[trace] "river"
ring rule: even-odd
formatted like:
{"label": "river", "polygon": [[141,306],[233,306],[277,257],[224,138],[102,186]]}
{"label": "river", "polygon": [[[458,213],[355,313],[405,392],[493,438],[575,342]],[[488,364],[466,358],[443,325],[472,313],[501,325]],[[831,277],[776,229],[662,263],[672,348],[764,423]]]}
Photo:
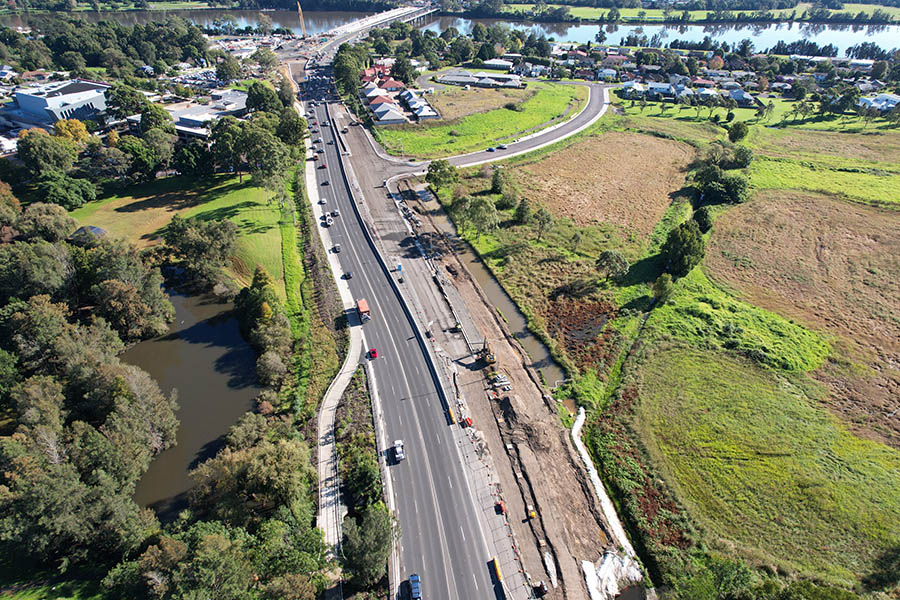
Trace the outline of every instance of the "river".
{"label": "river", "polygon": [[[842,55],[849,46],[864,42],[872,42],[888,50],[900,45],[900,25],[852,25],[799,23],[747,24],[673,25],[604,25],[607,35],[606,43],[617,44],[630,33],[642,33],[650,37],[660,33],[664,43],[676,39],[700,41],[706,36],[735,45],[746,37],[752,40],[757,50],[764,50],[773,46],[780,40],[787,42],[810,40],[822,45],[833,43]],[[238,27],[255,26],[260,12],[247,10],[197,9],[193,10],[97,12],[79,12],[79,16],[91,22],[113,19],[124,24],[144,23],[163,19],[168,15],[183,17],[199,25],[208,26],[228,15],[236,20]],[[470,19],[440,16],[423,27],[438,32],[452,26],[467,33],[475,22],[487,24],[501,23],[513,28],[531,31],[559,41],[590,42],[602,26],[595,24],[560,23],[534,23],[523,21],[492,19]],[[314,34],[324,32],[372,13],[338,11],[328,12],[304,12],[308,33]],[[296,11],[265,11],[275,26],[289,29],[299,34],[300,28]],[[17,14],[0,16],[0,23],[16,26],[28,24],[36,15]]]}
{"label": "river", "polygon": [[141,367],[157,381],[165,394],[177,389],[179,408],[177,415],[181,423],[177,435],[177,445],[157,456],[138,484],[134,499],[141,505],[153,507],[162,519],[172,519],[186,504],[186,493],[191,487],[188,471],[217,452],[222,445],[222,438],[236,421],[253,406],[253,398],[261,391],[256,382],[255,369],[256,353],[241,337],[236,319],[232,315],[233,304],[218,301],[210,296],[187,296],[170,292],[170,299],[175,308],[175,320],[168,334],[136,344],[121,356],[122,361]]}

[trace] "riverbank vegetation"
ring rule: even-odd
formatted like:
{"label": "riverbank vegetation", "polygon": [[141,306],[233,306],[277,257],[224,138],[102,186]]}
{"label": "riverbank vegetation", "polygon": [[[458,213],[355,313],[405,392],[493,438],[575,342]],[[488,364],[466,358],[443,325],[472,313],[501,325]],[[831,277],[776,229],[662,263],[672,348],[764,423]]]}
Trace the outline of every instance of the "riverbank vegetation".
{"label": "riverbank vegetation", "polygon": [[[506,161],[496,172],[486,167],[430,179],[465,239],[476,249],[574,380],[555,395],[573,398],[590,411],[586,441],[653,582],[678,598],[849,598],[897,589],[895,554],[900,538],[896,525],[900,509],[891,496],[900,453],[896,427],[886,417],[896,406],[889,398],[899,384],[888,366],[897,350],[889,305],[899,292],[886,275],[897,240],[884,227],[897,229],[894,149],[900,136],[889,124],[843,128],[826,118],[824,130],[794,126],[792,119],[732,116],[721,125],[687,112],[642,110],[625,104],[619,114],[608,115],[586,132],[555,147]],[[686,251],[691,243],[700,264],[679,273],[673,247]],[[811,173],[804,177],[773,177],[764,166],[784,163]],[[735,146],[727,140],[728,122],[740,120],[748,124],[746,139]],[[835,192],[845,174],[869,176],[872,192],[864,185]],[[659,280],[667,270],[675,283]]]}
{"label": "riverbank vegetation", "polygon": [[636,23],[647,24],[660,23],[761,22],[781,22],[785,21],[855,23],[881,23],[886,24],[900,21],[900,8],[894,6],[874,4],[845,4],[841,7],[822,6],[804,2],[783,8],[762,4],[756,9],[748,7],[728,8],[721,4],[715,7],[697,9],[690,5],[675,8],[609,7],[588,6],[573,2],[569,4],[547,4],[505,3],[500,14],[512,17],[542,20],[550,15],[561,21],[572,20],[602,23]]}

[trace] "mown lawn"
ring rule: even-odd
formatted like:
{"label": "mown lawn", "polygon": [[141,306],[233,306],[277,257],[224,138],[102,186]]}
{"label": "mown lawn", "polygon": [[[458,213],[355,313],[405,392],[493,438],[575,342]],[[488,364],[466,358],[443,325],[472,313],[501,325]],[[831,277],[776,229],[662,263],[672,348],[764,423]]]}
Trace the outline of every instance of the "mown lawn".
{"label": "mown lawn", "polygon": [[[241,182],[237,176],[221,175],[206,179],[171,177],[129,188],[124,191],[89,204],[70,214],[82,224],[103,227],[110,236],[122,238],[141,246],[148,246],[160,243],[162,231],[176,213],[186,218],[213,219],[230,219],[239,226],[239,236],[234,260],[228,271],[240,285],[249,284],[256,265],[262,265],[275,281],[283,281],[283,269],[279,226],[280,212],[276,202],[267,205],[267,191],[253,185],[246,175]],[[280,294],[284,294],[283,286],[279,285]]]}
{"label": "mown lawn", "polygon": [[387,151],[391,153],[427,158],[436,158],[480,150],[536,131],[550,125],[551,121],[570,118],[579,112],[587,99],[588,91],[584,86],[573,86],[541,82],[528,84],[537,93],[517,106],[517,110],[502,108],[467,116],[455,121],[380,127],[376,129],[376,134]]}
{"label": "mown lawn", "polygon": [[849,586],[856,584],[858,576],[872,572],[874,559],[900,544],[900,451],[852,435],[833,417],[813,402],[821,390],[804,377],[797,380],[771,372],[728,353],[670,345],[655,351],[642,367],[641,395],[634,420],[654,461],[675,487],[693,515],[708,532],[711,545],[742,556],[754,564],[767,565]]}

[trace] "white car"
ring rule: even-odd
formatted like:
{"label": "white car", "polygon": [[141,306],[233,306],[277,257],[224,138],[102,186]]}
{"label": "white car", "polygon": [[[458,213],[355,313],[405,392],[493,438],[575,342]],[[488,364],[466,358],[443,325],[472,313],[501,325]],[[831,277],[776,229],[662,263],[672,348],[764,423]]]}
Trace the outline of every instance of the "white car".
{"label": "white car", "polygon": [[402,440],[395,440],[393,445],[395,460],[399,462],[405,459],[404,445]]}

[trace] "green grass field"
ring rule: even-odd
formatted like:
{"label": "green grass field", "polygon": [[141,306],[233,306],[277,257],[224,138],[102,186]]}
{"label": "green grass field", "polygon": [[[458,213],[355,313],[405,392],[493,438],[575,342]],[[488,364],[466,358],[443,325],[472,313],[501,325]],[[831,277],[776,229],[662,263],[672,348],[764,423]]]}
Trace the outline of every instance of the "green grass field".
{"label": "green grass field", "polygon": [[[665,12],[661,9],[619,8],[622,21],[652,22],[665,20]],[[891,15],[893,19],[900,19],[900,8],[875,5],[871,4],[845,4],[843,10],[829,12],[834,13],[851,13],[855,15],[861,11],[871,15],[877,8]],[[568,6],[570,16],[585,20],[596,20],[606,15],[610,9],[606,8],[580,6]],[[813,7],[811,3],[800,3],[795,9],[779,9],[771,11],[780,18],[788,20],[793,12],[798,20],[802,17],[803,13]],[[513,13],[520,11],[530,13],[534,8],[534,4],[524,3],[506,4],[506,12]],[[705,10],[693,10],[689,12],[691,21],[704,20],[711,11]],[[670,17],[680,17],[683,11],[679,10],[672,10]],[[553,9],[563,5],[549,3],[548,8]],[[732,11],[750,14],[754,11]],[[638,15],[644,13],[643,19]]]}
{"label": "green grass field", "polygon": [[821,336],[780,316],[735,299],[708,280],[702,269],[697,268],[677,283],[678,291],[668,303],[655,309],[647,323],[651,335],[659,336],[665,334],[699,345],[714,346],[731,349],[750,356],[762,364],[789,372],[803,372],[812,370],[822,365],[831,348]]}
{"label": "green grass field", "polygon": [[[129,188],[123,192],[91,203],[71,213],[79,223],[103,227],[111,236],[123,238],[141,246],[159,243],[161,232],[175,214],[188,218],[211,219],[230,219],[239,226],[239,236],[234,262],[229,271],[238,284],[245,285],[249,283],[256,265],[261,264],[277,282],[284,280],[279,225],[280,213],[277,203],[267,204],[265,190],[254,186],[246,175],[240,183],[238,176],[217,176],[206,180],[183,177],[171,177]],[[282,296],[284,287],[279,285]]]}
{"label": "green grass field", "polygon": [[796,189],[843,195],[853,199],[872,204],[900,205],[900,173],[857,172],[831,169],[819,166],[815,163],[794,161],[789,159],[770,159],[759,157],[751,166],[749,170],[752,186],[758,189]]}
{"label": "green grass field", "polygon": [[467,116],[456,121],[444,123],[439,121],[421,125],[417,124],[377,128],[376,132],[382,144],[389,153],[407,155],[423,158],[435,158],[475,151],[534,132],[547,126],[555,119],[572,117],[580,111],[587,99],[587,89],[582,86],[570,86],[542,82],[529,84],[537,89],[537,93],[519,105],[520,111],[503,108]]}
{"label": "green grass field", "polygon": [[855,437],[827,412],[815,406],[815,398],[822,390],[804,378],[797,382],[721,352],[672,346],[658,350],[642,367],[643,383],[634,421],[656,465],[674,486],[694,517],[706,528],[710,544],[726,553],[739,555],[757,565],[764,565],[853,587],[858,575],[872,572],[875,558],[900,544],[900,451]]}
{"label": "green grass field", "polygon": [[[890,133],[899,129],[883,119],[877,117],[867,124],[864,120],[855,115],[848,114],[844,116],[811,114],[806,119],[794,116],[791,112],[796,104],[795,100],[790,100],[764,93],[760,95],[760,99],[767,104],[771,101],[774,109],[768,118],[758,118],[754,108],[733,108],[734,121],[747,121],[752,124],[844,133]],[[648,101],[642,111],[639,101],[621,99],[614,93],[613,98],[623,109],[627,116],[643,116],[687,122],[708,123],[713,115],[718,115],[723,124],[729,110],[723,107],[714,108],[711,113],[708,108],[692,106],[682,106],[667,102]]]}

